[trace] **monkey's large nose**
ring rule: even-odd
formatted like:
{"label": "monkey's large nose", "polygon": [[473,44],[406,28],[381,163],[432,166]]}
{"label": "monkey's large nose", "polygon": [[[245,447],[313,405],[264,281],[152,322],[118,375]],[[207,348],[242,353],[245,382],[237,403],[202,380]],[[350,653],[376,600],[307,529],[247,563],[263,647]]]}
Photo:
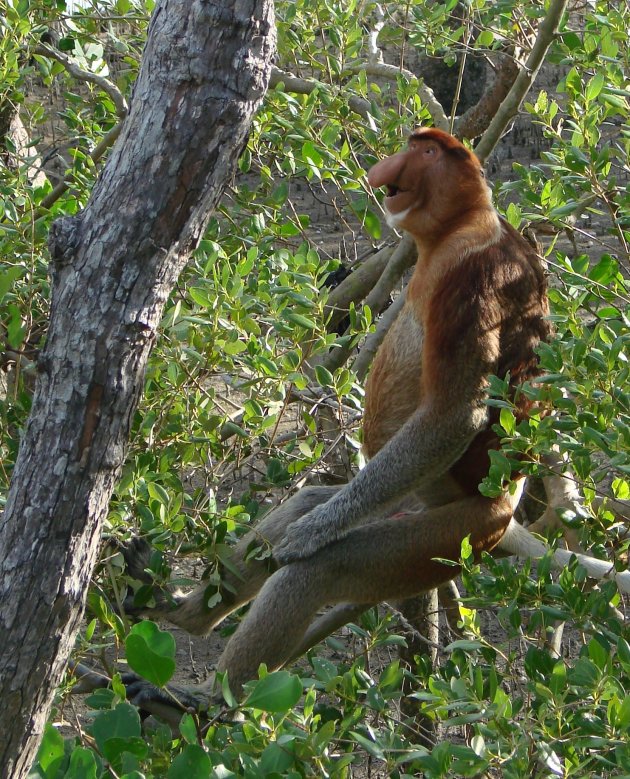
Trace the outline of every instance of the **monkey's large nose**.
{"label": "monkey's large nose", "polygon": [[405,153],[399,153],[383,159],[374,165],[368,172],[367,176],[369,184],[375,188],[383,186],[396,184],[395,183],[404,166],[405,158]]}

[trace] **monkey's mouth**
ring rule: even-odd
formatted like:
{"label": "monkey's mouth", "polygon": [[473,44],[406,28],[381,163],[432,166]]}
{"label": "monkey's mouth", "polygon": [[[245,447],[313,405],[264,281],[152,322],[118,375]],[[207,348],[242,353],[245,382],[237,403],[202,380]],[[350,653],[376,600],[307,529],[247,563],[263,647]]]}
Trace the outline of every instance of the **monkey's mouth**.
{"label": "monkey's mouth", "polygon": [[386,187],[386,196],[383,204],[386,211],[391,213],[395,213],[405,209],[410,205],[409,200],[410,190],[403,189],[393,184],[388,184]]}

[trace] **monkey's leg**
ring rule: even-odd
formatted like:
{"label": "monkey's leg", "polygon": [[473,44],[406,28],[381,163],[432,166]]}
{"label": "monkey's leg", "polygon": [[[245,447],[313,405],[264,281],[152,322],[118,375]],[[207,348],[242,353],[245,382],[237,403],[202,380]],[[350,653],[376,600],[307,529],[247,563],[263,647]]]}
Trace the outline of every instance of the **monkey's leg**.
{"label": "monkey's leg", "polygon": [[[158,688],[133,673],[123,674],[123,679],[129,699],[143,710],[158,717],[177,728],[183,710],[191,708],[203,713],[212,703],[215,698],[213,676],[204,684],[195,686],[170,684],[165,688]],[[297,659],[315,645],[349,622],[354,621],[365,611],[375,604],[362,604],[342,603],[334,607],[316,619],[308,629],[302,643],[286,661]],[[111,680],[102,674],[98,674],[88,667],[79,665],[76,671],[79,682],[71,692],[82,693],[89,692],[96,688],[108,686]]]}
{"label": "monkey's leg", "polygon": [[308,628],[301,643],[288,659],[293,660],[304,654],[314,646],[348,623],[356,621],[365,611],[377,604],[369,603],[340,603],[314,620]]}
{"label": "monkey's leg", "polygon": [[[233,570],[226,569],[222,577],[222,600],[212,608],[207,607],[207,585],[202,583],[188,594],[178,594],[174,596],[175,604],[160,604],[144,613],[153,617],[163,618],[193,634],[204,634],[209,632],[232,612],[252,599],[275,568],[270,558],[261,559],[246,559],[252,547],[266,544],[271,548],[283,537],[287,527],[294,521],[317,505],[326,501],[339,490],[339,486],[327,487],[310,486],[304,488],[282,504],[271,511],[234,546],[231,561]],[[141,570],[144,566],[135,560],[132,566]]]}
{"label": "monkey's leg", "polygon": [[441,584],[455,576],[458,570],[433,558],[459,559],[462,539],[470,534],[474,551],[491,550],[500,539],[512,516],[512,505],[503,497],[493,500],[478,496],[420,513],[410,513],[396,519],[386,519],[354,529],[344,538],[318,551],[313,557],[293,563],[279,570],[268,579],[241,625],[226,647],[218,663],[218,671],[227,671],[231,689],[239,697],[243,682],[255,677],[259,664],[264,661],[270,670],[282,667],[305,643],[305,636],[316,612],[326,604],[351,602],[372,603],[406,598]]}

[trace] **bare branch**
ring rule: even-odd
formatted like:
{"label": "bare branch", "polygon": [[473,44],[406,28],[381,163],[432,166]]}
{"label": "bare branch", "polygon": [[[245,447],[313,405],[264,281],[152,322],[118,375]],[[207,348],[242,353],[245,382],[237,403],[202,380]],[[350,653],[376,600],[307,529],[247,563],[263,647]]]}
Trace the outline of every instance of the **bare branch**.
{"label": "bare branch", "polygon": [[492,84],[485,92],[479,101],[456,120],[454,127],[454,134],[461,139],[470,139],[478,137],[486,130],[501,104],[508,94],[515,81],[519,71],[517,64],[512,57],[506,54],[500,54],[494,74],[494,79]]}
{"label": "bare branch", "polygon": [[406,297],[406,288],[385,312],[378,322],[375,331],[367,336],[359,353],[353,365],[353,369],[359,380],[363,381],[366,377],[375,355],[386,334],[402,308]]}
{"label": "bare branch", "polygon": [[[110,129],[90,154],[91,161],[97,162],[112,145],[119,136],[123,119],[127,116],[128,106],[126,100],[121,92],[110,80],[88,71],[82,69],[68,57],[60,51],[42,43],[36,47],[35,54],[48,57],[57,61],[66,69],[68,73],[78,80],[93,83],[108,94],[115,106],[121,122]],[[41,202],[40,209],[48,209],[72,186],[72,174],[57,184],[54,188]]]}
{"label": "bare branch", "polygon": [[[449,121],[441,105],[430,88],[412,72],[390,64],[375,62],[368,62],[348,68],[345,72],[349,74],[364,72],[368,74],[393,80],[402,74],[408,79],[418,82],[418,93],[431,115],[435,126],[448,132],[449,126]],[[284,84],[285,91],[301,94],[310,94],[316,89],[331,90],[329,85],[315,79],[304,79],[274,67],[271,77],[270,87],[274,87],[281,83]],[[348,105],[356,113],[365,118],[370,114],[371,110],[370,102],[353,94],[348,99]]]}
{"label": "bare branch", "polygon": [[367,297],[365,302],[373,312],[378,313],[384,309],[394,288],[400,280],[404,272],[415,264],[417,257],[417,249],[414,240],[408,233],[404,233],[403,237],[395,250],[377,283]]}
{"label": "bare branch", "polygon": [[371,31],[368,36],[367,42],[368,54],[368,61],[372,63],[379,63],[383,61],[381,50],[378,47],[378,37],[385,23],[385,17],[381,4],[375,4],[374,9],[374,13],[376,16],[376,20]]}
{"label": "bare branch", "polygon": [[[304,94],[310,94],[317,89],[328,91],[330,90],[330,86],[323,82],[313,79],[304,79],[274,67],[270,79],[270,88],[274,88],[281,83],[284,85],[284,91],[291,93]],[[362,98],[354,95],[349,97],[348,102],[349,107],[356,113],[364,118],[367,118],[371,110],[370,102]]]}
{"label": "bare branch", "polygon": [[392,64],[373,62],[362,64],[354,66],[346,71],[352,73],[365,72],[366,74],[394,80],[401,74],[410,81],[416,81],[418,85],[417,90],[422,101],[426,106],[433,120],[434,126],[445,131],[449,132],[449,120],[441,104],[437,99],[432,89],[425,84],[423,80],[411,71]]}
{"label": "bare branch", "polygon": [[[390,294],[406,269],[415,263],[416,257],[416,247],[411,237],[406,234],[392,254],[383,273],[375,286],[367,297],[365,302],[374,314],[379,314],[387,304]],[[323,366],[332,371],[342,366],[348,359],[352,351],[352,346],[347,345],[342,347],[332,349],[321,362]]]}
{"label": "bare branch", "polygon": [[11,169],[19,169],[22,165],[28,182],[34,187],[40,187],[46,184],[47,178],[42,168],[40,155],[32,143],[28,132],[20,116],[18,107],[7,98],[0,107],[0,159]]}
{"label": "bare branch", "polygon": [[51,58],[62,64],[69,74],[78,80],[94,84],[108,94],[115,106],[117,114],[121,120],[126,116],[128,109],[127,103],[123,95],[117,87],[107,78],[81,68],[69,57],[58,50],[41,42],[34,50],[35,54]]}
{"label": "bare branch", "polygon": [[351,303],[355,303],[365,298],[373,288],[384,270],[394,250],[393,246],[386,246],[379,250],[360,265],[333,290],[329,294],[325,309],[325,314],[329,315],[328,324],[329,329],[334,328],[347,314]]}
{"label": "bare branch", "polygon": [[[112,146],[119,135],[122,127],[122,122],[111,128],[89,155],[93,162],[97,162],[104,154],[106,150]],[[38,211],[44,210],[50,208],[72,185],[72,175],[69,175],[66,179],[62,180],[51,192],[42,199]]]}

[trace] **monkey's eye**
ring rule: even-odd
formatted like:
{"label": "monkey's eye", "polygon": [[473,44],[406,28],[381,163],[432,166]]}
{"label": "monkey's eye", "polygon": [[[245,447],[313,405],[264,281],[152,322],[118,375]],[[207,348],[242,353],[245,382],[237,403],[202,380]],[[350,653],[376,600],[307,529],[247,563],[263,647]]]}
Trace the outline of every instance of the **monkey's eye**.
{"label": "monkey's eye", "polygon": [[399,188],[393,185],[387,185],[387,195],[388,197],[392,197],[396,195],[400,191]]}

